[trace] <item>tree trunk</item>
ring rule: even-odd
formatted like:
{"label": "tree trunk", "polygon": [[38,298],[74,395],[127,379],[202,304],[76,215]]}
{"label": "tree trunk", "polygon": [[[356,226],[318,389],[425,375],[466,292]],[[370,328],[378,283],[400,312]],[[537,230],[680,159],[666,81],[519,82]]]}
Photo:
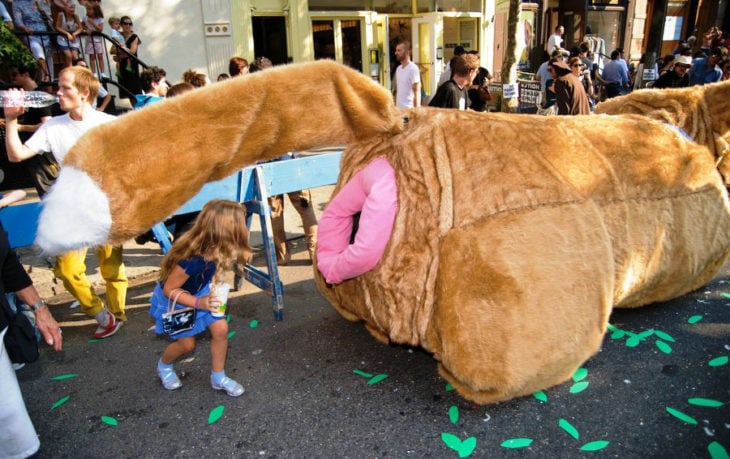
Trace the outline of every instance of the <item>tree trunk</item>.
{"label": "tree trunk", "polygon": [[[518,59],[516,55],[517,49],[517,26],[519,18],[521,0],[510,0],[508,21],[507,28],[507,40],[501,74],[502,84],[517,84],[516,64]],[[502,111],[512,113],[517,112],[518,102],[518,97],[503,97],[502,104]]]}

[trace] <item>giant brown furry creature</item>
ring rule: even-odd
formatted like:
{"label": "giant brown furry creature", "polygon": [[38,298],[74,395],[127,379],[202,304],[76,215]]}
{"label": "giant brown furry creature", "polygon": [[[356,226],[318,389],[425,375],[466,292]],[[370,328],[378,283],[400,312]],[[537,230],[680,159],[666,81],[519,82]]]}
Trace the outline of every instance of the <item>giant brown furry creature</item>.
{"label": "giant brown furry creature", "polygon": [[394,169],[398,207],[382,258],[370,271],[334,285],[326,284],[318,270],[314,274],[321,291],[345,318],[363,321],[376,339],[425,347],[438,360],[440,372],[463,396],[478,403],[490,403],[521,396],[566,381],[581,364],[599,349],[613,306],[635,307],[676,297],[697,288],[712,278],[726,259],[730,245],[730,205],[709,150],[660,123],[635,116],[543,117],[422,108],[407,112],[407,124],[394,108],[388,92],[360,74],[329,61],[281,67],[208,87],[151,106],[87,133],[66,157],[59,180],[50,193],[41,218],[38,242],[46,249],[64,250],[79,244],[122,241],[162,219],[196,193],[204,182],[224,177],[243,166],[293,150],[340,142],[348,142],[334,196],[359,172],[376,158],[385,158]]}
{"label": "giant brown furry creature", "polygon": [[730,125],[730,81],[719,83],[673,89],[646,89],[634,92],[627,95],[607,100],[597,105],[595,110],[596,114],[638,114],[679,127],[697,142],[706,145],[715,158],[719,169],[725,180],[726,184],[730,184]]}

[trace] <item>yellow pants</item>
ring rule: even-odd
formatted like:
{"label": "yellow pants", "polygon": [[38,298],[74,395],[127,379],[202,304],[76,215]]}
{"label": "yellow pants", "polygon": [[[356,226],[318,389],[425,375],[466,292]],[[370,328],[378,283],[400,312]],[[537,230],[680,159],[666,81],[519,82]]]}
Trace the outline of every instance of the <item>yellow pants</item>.
{"label": "yellow pants", "polygon": [[[102,310],[104,305],[100,297],[96,294],[87,277],[85,260],[88,248],[85,248],[69,252],[57,257],[54,272],[55,276],[61,279],[65,288],[80,302],[82,311],[88,316],[92,317]],[[99,264],[99,271],[106,282],[108,310],[119,320],[126,321],[125,303],[128,283],[122,258],[122,247],[115,247],[108,245],[104,245],[94,248]]]}

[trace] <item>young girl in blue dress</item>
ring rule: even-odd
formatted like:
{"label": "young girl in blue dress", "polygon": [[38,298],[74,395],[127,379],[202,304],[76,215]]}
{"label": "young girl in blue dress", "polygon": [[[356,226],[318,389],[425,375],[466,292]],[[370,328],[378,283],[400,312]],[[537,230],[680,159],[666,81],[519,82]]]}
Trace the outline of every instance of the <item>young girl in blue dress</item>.
{"label": "young girl in blue dress", "polygon": [[194,307],[197,311],[193,328],[169,336],[175,341],[168,345],[158,362],[157,368],[158,374],[165,389],[172,390],[179,389],[183,385],[174,370],[173,365],[176,360],[194,350],[196,343],[196,336],[208,328],[211,334],[211,385],[214,390],[224,390],[230,396],[239,397],[244,391],[242,385],[227,376],[224,369],[228,344],[228,323],[224,317],[214,317],[210,312],[221,304],[210,287],[224,270],[229,269],[234,263],[245,264],[252,254],[247,240],[249,235],[245,222],[245,208],[240,204],[225,200],[212,200],[204,206],[193,227],[176,241],[163,260],[159,281],[152,296],[150,313],[156,320],[156,333],[163,333],[162,316],[167,310],[168,300],[177,298],[176,308]]}

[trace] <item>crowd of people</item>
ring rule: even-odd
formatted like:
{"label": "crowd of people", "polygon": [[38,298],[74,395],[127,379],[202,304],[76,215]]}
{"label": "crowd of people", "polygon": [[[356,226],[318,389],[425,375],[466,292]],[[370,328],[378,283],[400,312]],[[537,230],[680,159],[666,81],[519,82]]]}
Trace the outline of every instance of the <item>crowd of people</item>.
{"label": "crowd of people", "polygon": [[[441,75],[436,93],[428,101],[428,106],[444,108],[454,108],[462,110],[486,111],[488,101],[492,99],[487,87],[492,79],[489,71],[480,65],[478,52],[474,50],[468,51],[463,46],[455,46],[454,55],[447,63]],[[393,85],[396,106],[403,109],[407,109],[424,105],[427,99],[426,95],[422,86],[420,69],[411,59],[411,47],[410,42],[404,41],[397,44],[395,50],[395,56],[398,63],[394,74]]]}
{"label": "crowd of people", "polygon": [[[704,36],[701,46],[698,46],[694,34],[680,43],[673,53],[658,59],[653,72],[646,72],[650,79],[645,81],[644,62],[635,67],[628,63],[623,49],[617,48],[611,52],[609,59],[601,69],[587,41],[569,51],[560,47],[562,40],[554,40],[558,45],[554,47],[549,59],[538,68],[534,77],[541,83],[542,103],[537,113],[549,115],[588,114],[599,101],[625,94],[635,89],[646,87],[658,89],[686,87],[707,84],[730,79],[730,62],[728,58],[729,37],[717,27],[712,27]],[[572,91],[566,91],[566,86],[559,82],[566,79],[571,80]],[[583,88],[582,93],[577,85],[568,72],[572,73]],[[555,35],[562,33],[563,28],[556,28]],[[590,110],[584,110],[586,101]]]}
{"label": "crowd of people", "polygon": [[[105,60],[106,44],[100,33],[105,31],[105,19],[100,0],[79,0],[79,6],[72,0],[13,0],[10,12],[6,11],[4,4],[0,3],[6,25],[19,33],[19,37],[27,46],[38,62],[38,73],[36,77],[39,82],[46,83],[53,81],[58,69],[54,68],[54,53],[63,54],[62,68],[74,65],[73,61],[79,58],[86,60],[91,71],[100,79],[108,78]],[[113,57],[117,77],[120,81],[124,80],[133,92],[138,89],[134,84],[134,80],[138,79],[138,62],[129,56],[137,56],[137,48],[141,42],[132,29],[132,21],[128,16],[114,17],[108,19],[108,32],[112,43],[108,51]],[[77,13],[78,7],[82,7],[84,12],[81,16]]]}

